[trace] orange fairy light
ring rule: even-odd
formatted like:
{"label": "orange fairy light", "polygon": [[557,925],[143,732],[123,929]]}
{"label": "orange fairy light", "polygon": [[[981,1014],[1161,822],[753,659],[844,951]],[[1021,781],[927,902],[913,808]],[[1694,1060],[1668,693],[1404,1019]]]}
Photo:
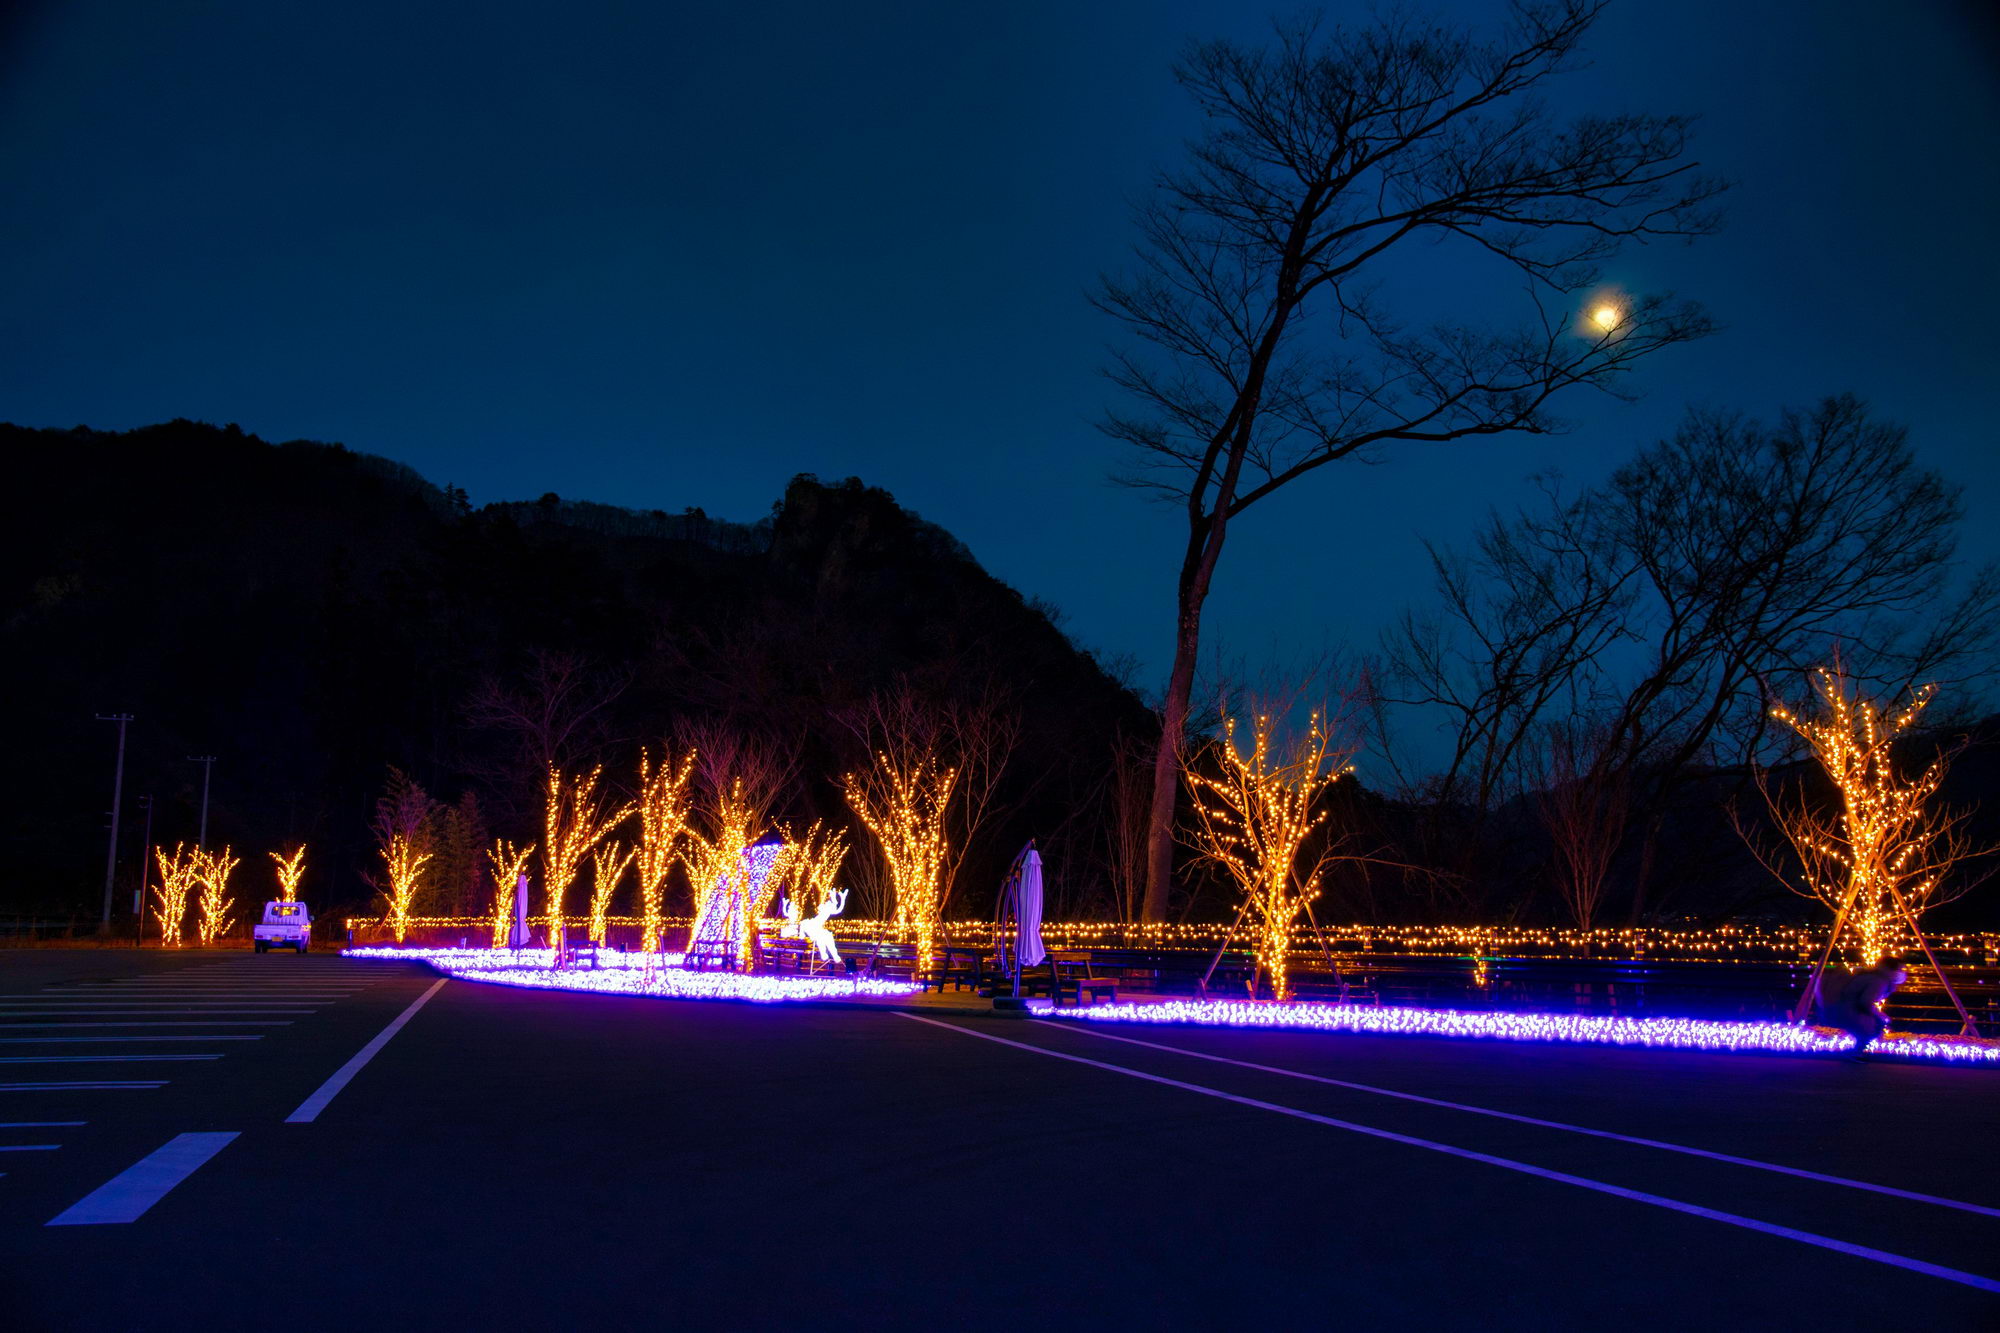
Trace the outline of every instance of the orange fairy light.
{"label": "orange fairy light", "polygon": [[681,856],[688,836],[692,802],[690,787],[697,754],[690,750],[675,764],[670,755],[664,755],[658,768],[651,767],[647,754],[641,753],[638,809],[639,835],[634,860],[638,882],[641,947],[645,952],[656,952],[662,944],[665,886],[673,866]]}
{"label": "orange fairy light", "polygon": [[1327,818],[1316,807],[1325,791],[1354,769],[1336,749],[1321,713],[1313,713],[1307,731],[1281,755],[1276,752],[1273,717],[1264,713],[1253,720],[1248,753],[1239,749],[1235,719],[1225,717],[1223,735],[1210,749],[1219,763],[1215,777],[1191,765],[1184,770],[1199,820],[1197,848],[1236,880],[1257,933],[1256,959],[1270,976],[1276,999],[1290,999],[1289,954],[1297,921],[1317,896],[1324,860],[1305,871],[1297,863],[1306,840]]}
{"label": "orange fairy light", "polygon": [[275,863],[280,890],[280,902],[296,902],[305,862],[306,846],[300,843],[287,857],[274,852],[268,854]]}
{"label": "orange fairy light", "polygon": [[171,855],[161,848],[155,847],[153,853],[159,872],[160,882],[154,887],[155,910],[162,945],[176,947],[181,944],[188,900],[196,882],[198,849],[189,849],[177,843]]}
{"label": "orange fairy light", "polygon": [[567,892],[575,880],[584,857],[633,812],[630,805],[609,808],[597,790],[602,771],[601,764],[580,779],[571,781],[552,765],[548,773],[543,862],[550,948],[562,949],[565,933],[564,905]]}
{"label": "orange fairy light", "polygon": [[844,775],[847,801],[877,841],[889,871],[895,897],[894,926],[899,936],[914,936],[919,969],[929,972],[936,958],[943,890],[943,872],[948,846],[943,823],[959,774],[955,768],[943,768],[932,751],[897,757],[878,750],[873,770]]}
{"label": "orange fairy light", "polygon": [[228,910],[234,901],[227,896],[228,877],[241,862],[227,846],[218,853],[208,853],[197,848],[193,854],[193,878],[200,888],[196,928],[198,944],[206,948],[227,931],[229,924]]}

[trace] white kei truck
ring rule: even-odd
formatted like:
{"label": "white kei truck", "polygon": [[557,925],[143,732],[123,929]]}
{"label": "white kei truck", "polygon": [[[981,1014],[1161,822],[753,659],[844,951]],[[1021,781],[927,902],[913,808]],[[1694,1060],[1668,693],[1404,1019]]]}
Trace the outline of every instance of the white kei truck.
{"label": "white kei truck", "polygon": [[254,951],[261,954],[274,947],[292,948],[301,955],[309,950],[311,919],[306,904],[298,901],[269,901],[264,904],[262,921],[253,928]]}

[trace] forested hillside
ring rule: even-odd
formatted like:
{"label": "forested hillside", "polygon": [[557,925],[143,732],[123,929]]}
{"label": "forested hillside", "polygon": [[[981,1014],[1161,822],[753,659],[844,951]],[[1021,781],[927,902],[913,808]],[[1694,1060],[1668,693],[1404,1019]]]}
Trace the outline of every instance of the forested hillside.
{"label": "forested hillside", "polygon": [[122,434],[0,427],[14,482],[0,546],[0,631],[17,769],[1,827],[8,859],[0,913],[97,913],[116,729],[92,714],[131,713],[118,905],[128,911],[144,817],[137,797],[154,797],[154,842],[195,838],[203,768],[188,756],[215,755],[209,838],[247,855],[238,897],[255,900],[270,874],[263,852],[295,839],[313,844],[306,894],[324,907],[365,907],[373,845],[367,829],[392,764],[456,810],[461,855],[446,858],[433,907],[468,907],[481,895],[474,837],[536,838],[541,765],[606,763],[606,783],[626,785],[640,748],[677,737],[760,748],[793,764],[777,816],[844,819],[838,775],[862,758],[853,721],[873,703],[896,697],[1018,729],[961,881],[975,911],[1021,840],[1076,835],[1064,893],[1092,880],[1086,812],[1105,797],[1105,772],[1121,736],[1142,736],[1151,720],[1140,701],[1013,591],[985,573],[957,541],[862,483],[795,479],[769,516],[752,525],[546,497],[478,509],[400,465],[329,444],[264,442],[235,430],[179,421]]}

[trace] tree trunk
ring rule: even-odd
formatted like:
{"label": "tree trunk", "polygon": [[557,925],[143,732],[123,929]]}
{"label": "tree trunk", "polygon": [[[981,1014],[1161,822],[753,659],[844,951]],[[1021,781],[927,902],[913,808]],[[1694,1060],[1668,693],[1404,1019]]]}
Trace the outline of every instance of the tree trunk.
{"label": "tree trunk", "polygon": [[1155,758],[1146,848],[1148,865],[1142,918],[1149,923],[1165,921],[1172,878],[1175,810],[1181,781],[1180,756],[1198,658],[1202,610],[1222,544],[1226,519],[1217,513],[1191,538],[1178,590],[1175,653],[1162,708],[1160,741]]}

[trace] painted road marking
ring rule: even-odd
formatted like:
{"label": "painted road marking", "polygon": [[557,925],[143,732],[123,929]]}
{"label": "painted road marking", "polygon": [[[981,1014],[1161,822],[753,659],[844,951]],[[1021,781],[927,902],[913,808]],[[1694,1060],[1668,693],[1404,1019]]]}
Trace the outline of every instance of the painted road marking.
{"label": "painted road marking", "polygon": [[237,1137],[238,1132],[182,1133],[49,1221],[46,1226],[132,1223]]}
{"label": "painted road marking", "polygon": [[1166,1044],[1124,1037],[1082,1028],[1073,1028],[1085,1035],[1257,1071],[1483,1116],[1658,1149],[1994,1217],[2000,1217],[2000,1208],[1993,1207],[1672,1143],[1460,1103],[1211,1054]]}
{"label": "painted road marking", "polygon": [[0,1145],[0,1152],[31,1151],[50,1151],[57,1150],[62,1146],[57,1144],[31,1144],[27,1145]]}
{"label": "painted road marking", "polygon": [[185,1033],[155,1033],[150,1037],[0,1037],[0,1045],[19,1045],[23,1043],[59,1043],[67,1047],[82,1041],[264,1041],[264,1033],[208,1033],[196,1036]]}
{"label": "painted road marking", "polygon": [[60,1122],[0,1122],[0,1129],[40,1128],[49,1127],[79,1127],[86,1126],[89,1122],[79,1121],[62,1121]]}
{"label": "painted road marking", "polygon": [[202,1061],[218,1060],[225,1057],[218,1053],[187,1054],[186,1053],[166,1054],[68,1055],[0,1056],[0,1065],[39,1063],[105,1063],[109,1062]]}
{"label": "painted road marking", "polygon": [[346,1085],[449,979],[440,977],[423,993],[286,1118],[286,1123],[308,1123],[314,1121],[325,1107]]}
{"label": "painted road marking", "polygon": [[177,1021],[160,1021],[152,1020],[128,1021],[0,1022],[0,1030],[32,1030],[118,1027],[122,1028],[141,1027],[236,1026],[292,1026],[292,1020],[220,1020],[203,1017]]}
{"label": "painted road marking", "polygon": [[0,1083],[0,1091],[111,1090],[133,1090],[154,1089],[166,1086],[169,1080],[45,1080],[33,1082],[12,1082]]}
{"label": "painted road marking", "polygon": [[51,1017],[69,1017],[73,1019],[109,1019],[131,1015],[161,1015],[165,1013],[191,1013],[195,1015],[223,1015],[227,1013],[319,1013],[320,1005],[304,1009],[290,1005],[282,1007],[245,1007],[241,1005],[217,1005],[213,1007],[190,1007],[183,1005],[174,1009],[115,1009],[102,1004],[85,1007],[65,1005],[60,1009],[8,1009],[0,1006],[0,1014],[9,1019],[47,1019]]}
{"label": "painted road marking", "polygon": [[1139,1070],[988,1034],[921,1016],[898,1012],[895,1016],[968,1037],[1107,1071],[1249,1107],[1484,1164],[1790,1240],[2000,1294],[2000,1281],[1974,1274],[1796,1229],[1460,1147],[1325,1116]]}

